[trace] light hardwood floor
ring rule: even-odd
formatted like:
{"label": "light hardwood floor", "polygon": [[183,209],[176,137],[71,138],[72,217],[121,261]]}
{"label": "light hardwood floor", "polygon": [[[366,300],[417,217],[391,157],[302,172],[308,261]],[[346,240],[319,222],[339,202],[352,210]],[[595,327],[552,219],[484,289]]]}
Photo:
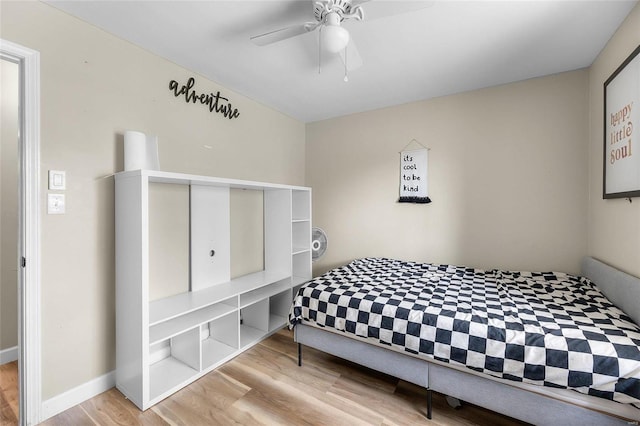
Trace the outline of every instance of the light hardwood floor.
{"label": "light hardwood floor", "polygon": [[0,365],[0,425],[6,425],[17,424],[18,420],[18,369],[17,360],[6,364]]}
{"label": "light hardwood floor", "polygon": [[[303,348],[303,367],[297,367],[297,349],[289,330],[282,330],[224,365],[144,412],[140,411],[114,388],[60,414],[46,421],[43,425],[227,425],[232,424],[305,425],[518,425],[523,423],[466,403],[462,409],[450,409],[442,395],[434,394],[433,420],[426,419],[426,391],[421,388],[309,348]],[[18,406],[14,391],[5,396],[4,383],[2,389],[2,424],[14,424]],[[16,373],[9,373],[10,381],[15,381]],[[4,407],[7,398],[10,408]]]}

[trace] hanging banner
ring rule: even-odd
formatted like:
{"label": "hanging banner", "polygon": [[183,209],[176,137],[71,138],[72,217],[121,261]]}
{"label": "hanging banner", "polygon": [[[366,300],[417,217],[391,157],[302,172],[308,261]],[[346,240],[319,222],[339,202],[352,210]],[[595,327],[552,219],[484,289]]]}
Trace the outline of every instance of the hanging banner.
{"label": "hanging banner", "polygon": [[427,168],[428,164],[428,149],[420,149],[416,150],[401,151],[400,172],[400,195],[399,202],[416,203],[430,203],[431,201],[428,195]]}

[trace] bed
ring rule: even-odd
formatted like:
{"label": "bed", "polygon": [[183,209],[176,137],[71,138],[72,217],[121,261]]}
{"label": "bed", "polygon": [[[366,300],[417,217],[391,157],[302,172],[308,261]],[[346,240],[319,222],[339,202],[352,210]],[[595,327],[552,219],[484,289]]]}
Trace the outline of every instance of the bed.
{"label": "bed", "polygon": [[309,346],[427,388],[427,417],[431,418],[431,391],[439,392],[533,424],[594,425],[637,423],[640,419],[640,345],[640,302],[640,279],[619,271],[593,258],[584,258],[581,276],[550,272],[542,273],[475,269],[448,265],[437,265],[376,258],[357,260],[314,279],[302,287],[294,300],[289,317],[290,326],[294,328],[301,363],[303,346]]}

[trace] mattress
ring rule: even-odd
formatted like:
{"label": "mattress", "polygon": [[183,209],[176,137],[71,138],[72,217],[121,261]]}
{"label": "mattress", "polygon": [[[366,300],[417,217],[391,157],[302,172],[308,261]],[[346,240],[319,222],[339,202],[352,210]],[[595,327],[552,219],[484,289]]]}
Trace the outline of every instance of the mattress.
{"label": "mattress", "polygon": [[419,263],[380,258],[367,258],[357,260],[314,279],[301,288],[294,301],[289,317],[290,326],[303,321],[355,337],[366,339],[394,350],[461,367],[502,379],[554,388],[568,388],[593,396],[628,404],[640,405],[640,328],[608,300],[588,279],[563,273],[483,270],[458,266]]}

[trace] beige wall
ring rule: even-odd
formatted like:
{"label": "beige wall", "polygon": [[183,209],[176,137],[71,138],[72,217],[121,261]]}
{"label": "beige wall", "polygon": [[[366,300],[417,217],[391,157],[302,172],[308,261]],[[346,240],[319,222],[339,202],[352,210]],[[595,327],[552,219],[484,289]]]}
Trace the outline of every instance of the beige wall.
{"label": "beige wall", "polygon": [[[45,205],[47,169],[67,170],[67,215],[42,217],[43,398],[50,398],[114,369],[114,272],[113,179],[102,177],[122,169],[122,132],[131,129],[158,135],[162,170],[313,186],[314,192],[314,224],[328,230],[330,246],[326,256],[314,266],[318,272],[360,256],[378,256],[516,269],[553,269],[577,272],[579,260],[587,252],[640,276],[640,202],[601,199],[602,83],[640,41],[640,11],[637,7],[589,71],[578,71],[324,121],[306,125],[306,183],[305,178],[305,125],[197,76],[197,87],[205,91],[222,90],[242,112],[239,120],[229,121],[173,97],[166,87],[171,79],[184,82],[192,73],[38,2],[0,2],[0,37],[40,51],[42,83],[41,202]],[[413,138],[430,147],[430,205],[398,205],[399,151]]]}
{"label": "beige wall", "polygon": [[45,400],[115,369],[114,242],[114,178],[102,178],[123,168],[122,135],[126,129],[159,135],[160,162],[162,170],[300,185],[304,183],[305,125],[196,75],[196,87],[202,92],[221,90],[241,112],[240,119],[230,121],[211,113],[201,105],[187,104],[168,91],[169,80],[185,82],[193,73],[69,16],[43,3],[2,1],[1,6],[0,37],[39,51],[41,55],[41,160],[42,192],[41,201],[45,206],[47,169],[65,170],[67,174],[67,214],[58,216],[42,215],[42,358],[43,396]]}
{"label": "beige wall", "polygon": [[[586,254],[587,204],[588,72],[581,70],[477,91],[342,117],[307,125],[307,184],[313,188],[313,222],[328,232],[329,246],[326,256],[314,265],[315,274],[358,257],[377,256],[484,267],[533,270],[548,269],[578,272],[580,258]],[[429,194],[433,202],[427,205],[397,204],[399,179],[399,152],[414,138],[429,148]]]}
{"label": "beige wall", "polygon": [[0,234],[0,350],[12,348],[18,345],[17,297],[18,277],[17,271],[18,233],[18,89],[19,80],[17,64],[4,60],[0,60],[1,67],[0,72],[1,83],[0,90],[1,97],[0,118]]}
{"label": "beige wall", "polygon": [[590,255],[636,276],[640,276],[640,198],[633,198],[631,203],[625,199],[610,199],[606,200],[602,199],[603,177],[603,111],[604,83],[615,70],[640,43],[640,4],[636,6],[600,54],[589,71],[590,116],[589,137],[589,195],[588,250]]}

